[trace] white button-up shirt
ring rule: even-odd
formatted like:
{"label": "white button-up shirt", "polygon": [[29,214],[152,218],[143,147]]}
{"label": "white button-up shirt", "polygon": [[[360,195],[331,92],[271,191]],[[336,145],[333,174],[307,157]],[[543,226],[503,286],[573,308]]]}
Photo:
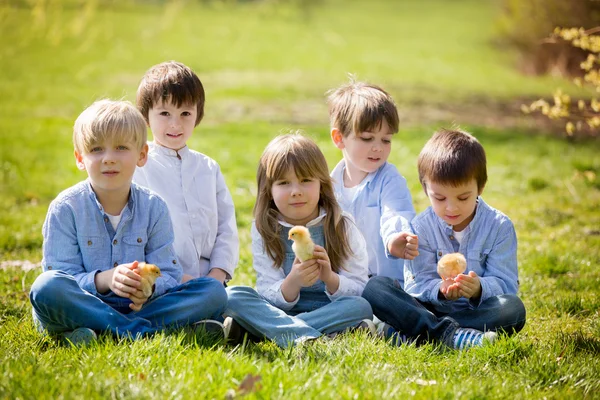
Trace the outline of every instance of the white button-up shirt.
{"label": "white button-up shirt", "polygon": [[[332,301],[343,296],[360,296],[368,280],[368,257],[365,240],[355,224],[350,214],[343,213],[348,222],[347,226],[348,238],[352,254],[338,273],[339,277],[339,286],[337,291],[331,295],[326,289],[326,294]],[[286,276],[283,268],[277,267],[266,252],[262,238],[253,221],[251,230],[253,261],[254,268],[257,274],[257,291],[270,303],[283,310],[291,310],[299,300],[300,296],[290,303],[286,301],[281,291],[281,286]],[[320,224],[326,214],[322,208],[318,217],[306,224],[307,227],[314,226]],[[283,226],[290,227],[294,226],[280,219],[279,223]]]}
{"label": "white button-up shirt", "polygon": [[228,278],[232,277],[239,258],[239,242],[233,201],[218,164],[210,157],[185,147],[177,151],[163,147],[151,141],[148,161],[143,168],[138,167],[134,175],[134,182],[147,187],[157,193],[166,201],[173,225],[175,236],[174,247],[184,273],[196,278],[206,276],[212,268],[220,268],[228,273]]}
{"label": "white button-up shirt", "polygon": [[341,208],[352,215],[355,219],[358,226],[366,239],[369,256],[369,274],[390,277],[403,282],[405,260],[394,257],[388,252],[388,241],[396,234],[402,232],[412,232],[410,221],[415,217],[415,212],[412,202],[412,198],[405,179],[398,171],[395,166],[387,162],[375,171],[367,175],[359,185],[352,200],[345,198],[343,194],[343,176],[345,169],[345,161],[341,160],[331,173],[334,183],[334,191]]}

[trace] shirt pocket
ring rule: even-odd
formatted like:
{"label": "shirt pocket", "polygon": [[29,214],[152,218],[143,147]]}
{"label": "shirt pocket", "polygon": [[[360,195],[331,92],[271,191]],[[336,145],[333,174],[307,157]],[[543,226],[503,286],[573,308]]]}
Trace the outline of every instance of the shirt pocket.
{"label": "shirt pocket", "polygon": [[145,261],[146,255],[146,246],[148,239],[146,233],[141,233],[137,234],[132,234],[123,236],[122,240],[124,244],[124,260],[121,262]]}
{"label": "shirt pocket", "polygon": [[85,269],[89,271],[103,266],[107,266],[110,262],[111,248],[110,250],[109,243],[101,236],[89,236],[80,236],[78,240],[84,266]]}
{"label": "shirt pocket", "polygon": [[472,250],[468,252],[467,260],[468,266],[468,270],[474,271],[478,276],[482,276],[485,269],[486,262],[488,256],[492,249],[482,249],[480,250]]}

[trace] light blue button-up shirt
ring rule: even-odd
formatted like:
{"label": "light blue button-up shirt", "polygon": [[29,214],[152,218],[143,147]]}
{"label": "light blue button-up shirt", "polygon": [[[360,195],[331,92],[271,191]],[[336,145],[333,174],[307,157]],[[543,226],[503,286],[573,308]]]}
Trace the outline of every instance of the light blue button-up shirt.
{"label": "light blue button-up shirt", "polygon": [[129,199],[116,230],[112,226],[92,188],[90,183],[87,179],[60,193],[51,203],[43,227],[43,255],[42,266],[44,270],[61,270],[73,276],[81,288],[98,297],[94,279],[97,273],[111,269],[120,264],[142,261],[157,265],[163,274],[155,281],[155,291],[152,297],[159,296],[169,289],[178,285],[182,276],[182,270],[177,260],[173,247],[174,234],[166,204],[161,198],[147,189],[132,184]]}
{"label": "light blue button-up shirt", "polygon": [[404,177],[400,174],[395,166],[387,162],[377,170],[367,175],[359,185],[352,200],[348,202],[343,195],[343,176],[345,169],[345,161],[341,160],[334,169],[331,174],[334,181],[334,189],[336,197],[342,209],[353,216],[366,241],[369,259],[369,274],[389,277],[403,281],[403,273],[405,260],[391,256],[386,246],[392,235],[402,232],[411,232],[410,221],[415,217],[415,212],[412,202],[412,198]]}
{"label": "light blue button-up shirt", "polygon": [[[501,212],[489,206],[479,197],[474,218],[470,223],[460,245],[454,236],[452,226],[444,222],[430,207],[416,217],[412,222],[413,229],[419,238],[419,256],[412,261],[406,263],[405,274],[405,291],[421,301],[433,304],[436,310],[446,313],[477,307],[480,303],[492,297],[504,294],[516,294],[518,289],[517,248],[517,241],[515,229],[509,218]],[[443,295],[438,295],[442,281],[437,272],[437,262],[443,255],[454,252],[461,252],[467,259],[467,272],[474,271],[480,278],[482,291],[480,299],[476,302],[463,298],[453,301],[447,301]]]}

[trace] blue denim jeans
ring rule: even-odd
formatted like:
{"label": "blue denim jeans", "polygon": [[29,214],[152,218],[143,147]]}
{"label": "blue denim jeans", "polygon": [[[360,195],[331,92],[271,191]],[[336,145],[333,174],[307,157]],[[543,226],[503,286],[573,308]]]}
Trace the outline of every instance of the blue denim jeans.
{"label": "blue denim jeans", "polygon": [[207,278],[197,278],[168,290],[162,295],[148,301],[139,312],[133,312],[128,308],[129,300],[120,297],[111,292],[105,296],[97,297],[82,289],[72,276],[62,271],[53,270],[42,273],[35,281],[31,289],[30,298],[33,308],[33,316],[39,328],[44,329],[51,333],[57,333],[74,330],[79,327],[86,327],[96,331],[109,331],[115,334],[137,336],[160,331],[166,328],[176,328],[191,324],[201,320],[220,316],[226,307],[227,296],[223,285],[215,279]]}
{"label": "blue denim jeans", "polygon": [[363,292],[363,297],[369,301],[376,316],[410,338],[416,338],[418,343],[428,341],[439,341],[451,346],[455,330],[459,327],[477,329],[483,331],[503,331],[509,334],[515,333],[521,330],[525,324],[526,314],[525,308],[521,300],[515,295],[502,295],[490,298],[474,309],[466,309],[448,314],[437,312],[430,304],[422,303],[404,291],[397,280],[387,277],[377,276],[370,279]]}
{"label": "blue denim jeans", "polygon": [[271,304],[250,287],[244,286],[233,286],[226,289],[228,296],[228,303],[225,315],[231,317],[251,334],[261,338],[265,337],[273,340],[282,348],[327,334],[341,331],[357,325],[364,319],[371,319],[373,315],[369,303],[363,298],[356,296],[345,296],[332,301],[323,293],[301,293],[300,299],[293,309],[286,312]]}

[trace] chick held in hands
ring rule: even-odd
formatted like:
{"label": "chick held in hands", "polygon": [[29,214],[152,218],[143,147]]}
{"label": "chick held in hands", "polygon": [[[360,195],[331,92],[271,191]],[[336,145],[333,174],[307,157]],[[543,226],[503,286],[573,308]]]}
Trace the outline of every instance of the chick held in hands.
{"label": "chick held in hands", "polygon": [[453,280],[456,276],[465,272],[466,271],[467,263],[465,258],[463,254],[459,253],[450,253],[445,255],[438,261],[437,268],[438,273],[443,280]]}
{"label": "chick held in hands", "polygon": [[314,243],[311,238],[309,230],[306,227],[298,225],[300,226],[294,226],[289,232],[288,239],[295,241],[292,245],[292,249],[298,259],[302,262],[314,258],[314,253],[315,247]]}
{"label": "chick held in hands", "polygon": [[144,262],[139,262],[137,268],[137,272],[141,277],[141,284],[140,289],[146,297],[150,297],[153,292],[153,286],[156,280],[161,274],[160,269],[156,265],[152,264],[148,264]]}

